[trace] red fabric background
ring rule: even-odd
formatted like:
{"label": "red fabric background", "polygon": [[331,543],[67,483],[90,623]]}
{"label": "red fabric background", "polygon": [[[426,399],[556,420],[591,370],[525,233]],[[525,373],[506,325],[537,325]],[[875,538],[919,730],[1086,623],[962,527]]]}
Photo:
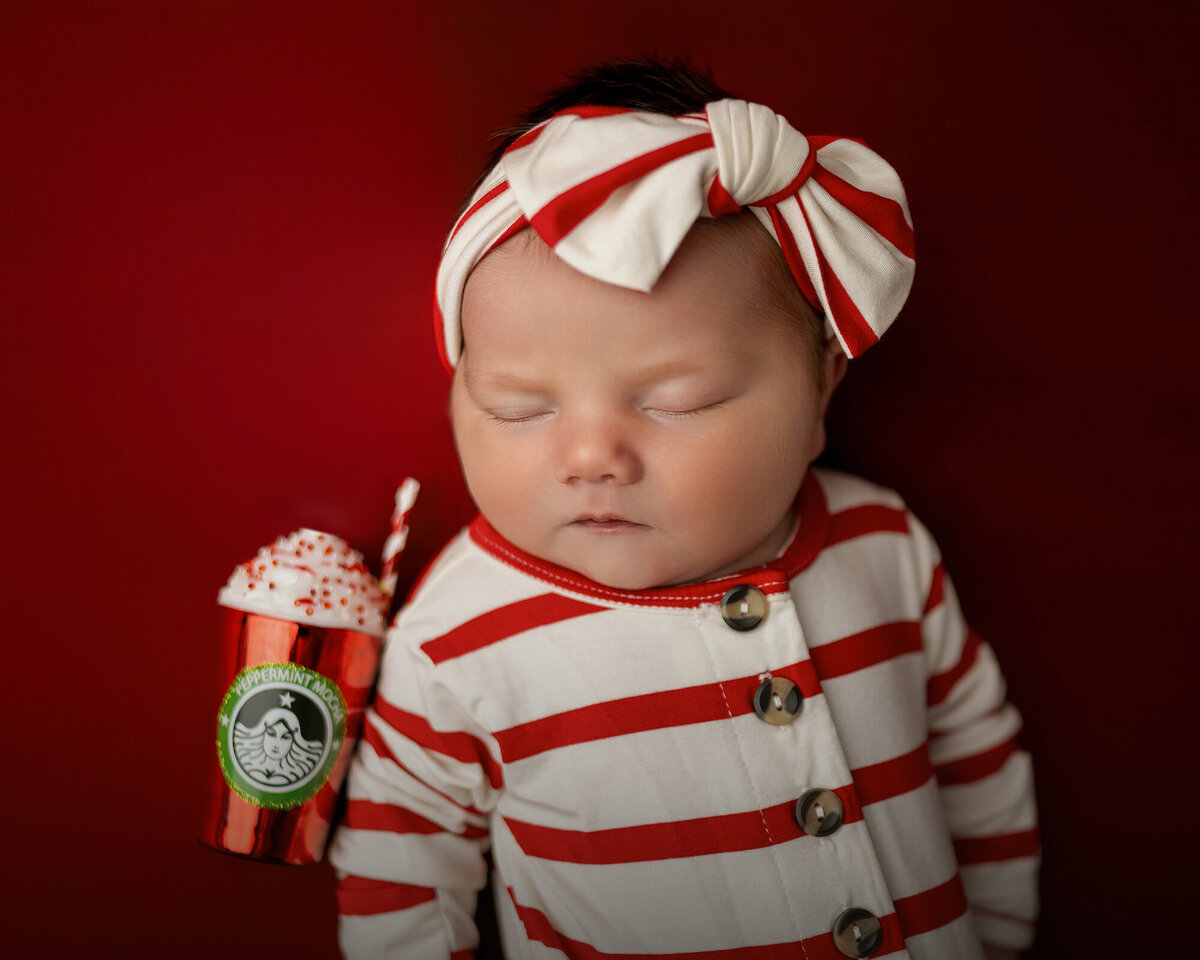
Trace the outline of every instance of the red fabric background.
{"label": "red fabric background", "polygon": [[328,868],[276,868],[214,854],[195,841],[218,701],[215,593],[231,567],[275,535],[304,524],[336,531],[376,557],[398,479],[410,472],[424,481],[405,578],[470,514],[443,415],[445,385],[428,328],[432,276],[441,241],[494,129],[572,66],[621,54],[690,52],[732,90],[772,104],[807,132],[860,135],[894,163],[909,186],[921,266],[901,323],[851,371],[834,408],[831,460],[901,489],[941,541],[968,611],[1005,663],[1039,773],[1046,862],[1038,957],[1146,956],[1188,943],[1197,846],[1192,578],[1197,525],[1195,202],[1195,4],[566,2],[560,3],[176,3],[6,3],[0,6],[6,525],[5,750],[4,938],[11,956],[333,957],[335,910]]}

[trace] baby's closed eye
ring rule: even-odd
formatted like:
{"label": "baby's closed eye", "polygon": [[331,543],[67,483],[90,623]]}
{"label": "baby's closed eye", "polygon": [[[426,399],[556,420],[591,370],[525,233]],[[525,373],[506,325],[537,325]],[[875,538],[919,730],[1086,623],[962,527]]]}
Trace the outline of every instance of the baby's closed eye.
{"label": "baby's closed eye", "polygon": [[679,404],[648,407],[643,408],[645,413],[656,418],[664,420],[683,420],[698,417],[705,413],[721,408],[725,405],[725,400],[717,401],[689,406]]}
{"label": "baby's closed eye", "polygon": [[512,408],[488,409],[483,411],[489,419],[502,425],[516,425],[537,422],[549,418],[554,412],[544,407]]}

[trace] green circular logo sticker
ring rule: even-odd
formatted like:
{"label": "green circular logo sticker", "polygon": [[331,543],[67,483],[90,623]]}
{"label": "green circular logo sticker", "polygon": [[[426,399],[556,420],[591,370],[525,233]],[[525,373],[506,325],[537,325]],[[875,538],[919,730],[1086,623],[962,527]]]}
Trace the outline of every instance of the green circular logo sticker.
{"label": "green circular logo sticker", "polygon": [[294,663],[269,663],[243,669],[235,678],[224,697],[218,714],[217,751],[221,769],[230,788],[245,800],[261,808],[290,809],[313,797],[328,779],[344,741],[346,713],[345,699],[335,682],[312,670]]}

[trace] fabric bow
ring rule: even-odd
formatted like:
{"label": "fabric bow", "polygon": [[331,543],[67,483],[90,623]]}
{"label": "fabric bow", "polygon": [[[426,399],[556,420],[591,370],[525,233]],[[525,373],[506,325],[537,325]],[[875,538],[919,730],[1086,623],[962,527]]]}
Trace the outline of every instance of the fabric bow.
{"label": "fabric bow", "polygon": [[465,283],[472,269],[489,251],[520,230],[530,226],[567,264],[597,280],[649,292],[699,216],[715,217],[749,209],[777,240],[800,291],[819,313],[848,356],[855,358],[876,342],[898,314],[911,287],[915,266],[914,238],[903,186],[893,168],[863,143],[849,138],[806,137],[766,106],[729,99],[708,104],[703,113],[675,117],[612,107],[581,106],[563,111],[517,138],[485,179],[448,238],[437,275],[435,320],[442,358],[451,369],[461,353],[460,310]]}

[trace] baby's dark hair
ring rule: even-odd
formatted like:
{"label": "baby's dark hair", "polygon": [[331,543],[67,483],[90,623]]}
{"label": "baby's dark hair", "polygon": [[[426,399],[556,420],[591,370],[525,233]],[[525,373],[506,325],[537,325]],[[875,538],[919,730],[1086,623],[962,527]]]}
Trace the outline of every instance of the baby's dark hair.
{"label": "baby's dark hair", "polygon": [[673,116],[702,111],[708,102],[734,97],[716,83],[710,71],[700,71],[684,60],[635,59],[609,61],[569,75],[565,83],[550,91],[541,102],[523,112],[514,123],[499,130],[492,136],[495,145],[480,176],[472,188],[471,195],[510,145],[521,135],[565,109],[578,106],[624,107],[636,110]]}
{"label": "baby's dark hair", "polygon": [[[569,75],[565,83],[549,92],[543,101],[523,112],[515,122],[497,131],[493,136],[494,146],[483,169],[463,204],[464,211],[477,189],[517,137],[569,107],[586,106],[620,107],[672,116],[701,112],[708,103],[734,96],[717,84],[709,70],[701,71],[683,59],[667,60],[648,58],[609,61]],[[790,330],[801,336],[813,359],[819,386],[823,386],[824,322],[798,291],[779,247],[753,215],[744,212],[733,217],[698,220],[700,229],[730,231],[778,296],[774,305],[759,305],[770,319],[782,318]]]}

